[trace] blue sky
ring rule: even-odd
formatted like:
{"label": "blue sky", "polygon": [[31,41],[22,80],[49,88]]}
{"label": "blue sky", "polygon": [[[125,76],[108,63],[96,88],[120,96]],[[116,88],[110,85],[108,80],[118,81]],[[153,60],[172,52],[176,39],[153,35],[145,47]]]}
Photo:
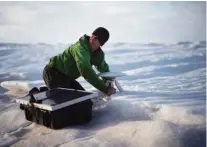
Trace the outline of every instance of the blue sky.
{"label": "blue sky", "polygon": [[103,2],[94,1],[90,2],[72,2],[68,1],[60,2],[33,2],[0,2],[0,41],[18,42],[22,43],[23,42],[35,43],[39,42],[52,43],[70,43],[76,40],[85,33],[89,35],[97,26],[104,26],[109,30],[111,35],[109,42],[129,42],[146,43],[150,42],[163,43],[172,43],[180,41],[194,41],[206,40],[206,2],[198,2],[186,1],[182,2],[170,1],[153,2],[137,1],[128,2],[124,1],[118,2],[111,2],[107,1]]}

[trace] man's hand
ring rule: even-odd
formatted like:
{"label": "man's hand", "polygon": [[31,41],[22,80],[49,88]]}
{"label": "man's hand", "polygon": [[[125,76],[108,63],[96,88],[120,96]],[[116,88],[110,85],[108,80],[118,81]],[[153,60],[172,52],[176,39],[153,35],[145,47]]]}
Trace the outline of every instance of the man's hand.
{"label": "man's hand", "polygon": [[109,87],[108,90],[107,95],[110,96],[111,96],[111,95],[116,93],[116,89],[113,87]]}

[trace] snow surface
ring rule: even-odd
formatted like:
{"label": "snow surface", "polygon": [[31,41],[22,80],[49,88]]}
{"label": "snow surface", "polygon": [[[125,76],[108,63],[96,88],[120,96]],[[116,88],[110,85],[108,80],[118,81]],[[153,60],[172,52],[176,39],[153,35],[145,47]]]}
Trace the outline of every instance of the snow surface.
{"label": "snow surface", "polygon": [[[42,71],[45,65],[52,56],[62,52],[68,46],[63,44],[52,45],[46,44],[14,44],[0,43],[0,82],[14,80],[26,81],[29,83],[22,89],[12,89],[9,91],[0,87],[0,146],[25,147],[66,147],[70,146],[75,147],[141,147],[204,147],[206,143],[206,42],[202,41],[196,43],[186,42],[182,42],[175,44],[157,44],[153,43],[145,44],[128,44],[124,43],[110,44],[106,45],[103,49],[106,55],[106,59],[109,64],[112,71],[117,72],[121,71],[127,75],[118,79],[125,91],[122,93],[116,93],[105,108],[93,112],[93,119],[89,124],[80,126],[69,127],[59,130],[53,130],[45,127],[25,120],[24,112],[19,109],[19,105],[15,103],[15,99],[22,96],[34,85],[43,85],[42,76]],[[90,91],[96,90],[82,78],[77,79],[84,87]]]}

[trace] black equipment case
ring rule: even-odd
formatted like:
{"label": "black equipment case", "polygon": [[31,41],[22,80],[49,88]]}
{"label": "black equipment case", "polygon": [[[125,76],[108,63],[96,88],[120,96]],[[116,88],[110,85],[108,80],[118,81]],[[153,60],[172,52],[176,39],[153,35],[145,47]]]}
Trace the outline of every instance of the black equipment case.
{"label": "black equipment case", "polygon": [[74,125],[86,123],[90,121],[92,117],[92,107],[93,103],[92,103],[91,99],[96,97],[99,95],[96,93],[94,93],[78,90],[62,88],[56,88],[58,89],[49,90],[42,92],[41,92],[34,94],[30,93],[30,94],[24,97],[20,98],[15,101],[20,104],[20,109],[24,110],[26,119],[35,123],[40,124],[53,129],[59,129],[70,125]]}

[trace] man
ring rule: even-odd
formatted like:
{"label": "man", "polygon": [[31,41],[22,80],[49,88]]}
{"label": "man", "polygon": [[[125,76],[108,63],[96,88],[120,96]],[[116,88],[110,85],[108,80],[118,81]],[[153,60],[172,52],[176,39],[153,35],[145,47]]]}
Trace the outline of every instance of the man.
{"label": "man", "polygon": [[49,62],[45,67],[43,71],[43,78],[47,87],[50,89],[61,87],[81,90],[85,90],[75,79],[81,76],[92,85],[99,90],[110,96],[111,95],[116,93],[116,89],[112,87],[108,87],[105,85],[103,80],[98,77],[92,67],[94,65],[99,72],[109,72],[109,67],[104,58],[104,53],[100,47],[104,45],[109,39],[109,34],[108,30],[102,27],[97,27],[99,28],[95,29],[91,36],[83,35],[77,42],[73,44],[69,47],[62,53],[58,55],[51,58]]}

